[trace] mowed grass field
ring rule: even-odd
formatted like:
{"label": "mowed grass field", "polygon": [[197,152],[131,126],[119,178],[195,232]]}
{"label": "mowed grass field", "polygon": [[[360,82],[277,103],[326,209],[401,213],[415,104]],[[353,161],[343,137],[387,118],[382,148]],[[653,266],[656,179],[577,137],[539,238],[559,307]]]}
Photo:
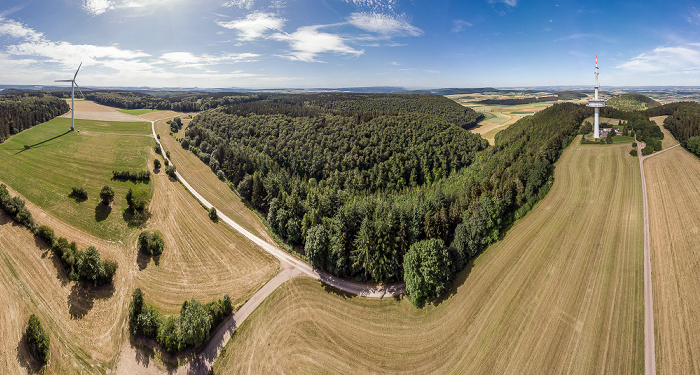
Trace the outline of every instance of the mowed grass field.
{"label": "mowed grass field", "polygon": [[700,373],[700,285],[700,185],[700,159],[679,146],[644,161],[648,195],[650,226],[656,356],[657,370],[659,374],[683,374]]}
{"label": "mowed grass field", "polygon": [[[44,208],[59,219],[99,237],[116,241],[131,231],[121,214],[126,207],[125,195],[136,183],[111,180],[113,169],[126,170],[143,170],[147,168],[148,157],[155,142],[153,138],[148,136],[150,130],[147,122],[115,122],[88,120],[76,120],[76,128],[83,131],[70,132],[70,119],[60,117],[26,130],[12,137],[0,145],[0,180],[15,189],[27,199]],[[111,186],[115,192],[115,199],[110,210],[99,204],[99,192],[105,184]],[[83,186],[87,191],[89,198],[85,201],[79,202],[69,196],[72,186]],[[151,184],[144,184],[151,189]]]}
{"label": "mowed grass field", "polygon": [[247,230],[259,237],[273,244],[273,242],[262,221],[252,210],[247,208],[238,195],[229,188],[227,184],[217,178],[214,172],[195,155],[188,150],[184,150],[174,137],[183,138],[186,128],[191,120],[183,115],[179,115],[184,123],[183,129],[171,136],[169,135],[170,127],[165,120],[156,121],[155,130],[161,137],[160,141],[166,151],[170,152],[170,157],[179,172],[195,190],[211,203],[221,212],[241,225]]}
{"label": "mowed grass field", "polygon": [[556,167],[554,185],[545,199],[510,229],[504,239],[489,248],[460,274],[448,296],[435,304],[417,310],[406,300],[373,300],[336,293],[308,278],[296,278],[282,285],[239,328],[214,366],[215,373],[361,373],[586,374],[595,373],[626,374],[643,372],[643,222],[639,160],[628,155],[629,145],[612,145],[604,148],[579,144],[578,138],[565,151]]}
{"label": "mowed grass field", "polygon": [[133,115],[138,116],[145,114],[154,112],[158,112],[160,110],[152,109],[121,109],[117,111],[124,113]]}

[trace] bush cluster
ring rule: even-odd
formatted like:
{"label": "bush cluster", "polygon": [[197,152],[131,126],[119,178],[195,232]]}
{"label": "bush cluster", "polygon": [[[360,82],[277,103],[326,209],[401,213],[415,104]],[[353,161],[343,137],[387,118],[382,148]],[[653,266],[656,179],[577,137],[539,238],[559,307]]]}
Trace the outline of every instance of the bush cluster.
{"label": "bush cluster", "polygon": [[164,241],[161,233],[157,231],[144,231],[139,235],[138,242],[139,250],[145,254],[152,256],[157,256],[162,254],[164,247]]}
{"label": "bush cluster", "polygon": [[81,200],[85,200],[89,197],[88,196],[86,189],[82,187],[71,187],[72,190],[69,196]]}
{"label": "bush cluster", "polygon": [[167,121],[167,122],[170,126],[170,130],[172,133],[176,133],[180,130],[182,129],[183,125],[181,119],[178,117],[176,117],[172,120]]}
{"label": "bush cluster", "polygon": [[30,212],[25,206],[25,202],[19,197],[11,197],[7,188],[4,184],[0,184],[0,205],[4,211],[8,213],[15,221],[31,229],[35,226],[34,221]]}
{"label": "bush cluster", "polygon": [[44,330],[40,321],[36,315],[32,314],[29,319],[28,324],[25,331],[27,340],[28,349],[33,356],[43,364],[48,363],[50,356],[50,339],[48,335]]}
{"label": "bush cluster", "polygon": [[230,297],[226,295],[222,299],[203,305],[194,299],[184,302],[181,308],[180,315],[176,317],[169,317],[161,316],[156,309],[144,303],[144,294],[140,289],[136,289],[132,295],[132,299],[129,304],[129,324],[130,332],[134,335],[140,335],[154,339],[168,352],[182,351],[189,347],[197,347],[209,339],[210,331],[232,313],[232,305]]}
{"label": "bush cluster", "polygon": [[150,181],[151,175],[150,171],[146,170],[142,171],[112,171],[113,175],[112,179],[116,180],[127,181],[127,180],[132,181],[138,182],[140,181],[145,182]]}
{"label": "bush cluster", "polygon": [[219,220],[217,211],[215,207],[211,207],[208,212],[209,218],[214,222],[218,222],[218,220]]}
{"label": "bush cluster", "polygon": [[176,178],[176,167],[173,165],[168,165],[165,170],[165,171],[168,176],[172,178]]}
{"label": "bush cluster", "polygon": [[104,205],[108,206],[114,199],[115,194],[113,189],[106,185],[101,189],[100,194],[101,201]]}
{"label": "bush cluster", "polygon": [[130,188],[126,196],[127,203],[129,207],[136,211],[142,211],[146,208],[150,201],[150,192],[147,188],[143,187],[133,187],[135,188]]}

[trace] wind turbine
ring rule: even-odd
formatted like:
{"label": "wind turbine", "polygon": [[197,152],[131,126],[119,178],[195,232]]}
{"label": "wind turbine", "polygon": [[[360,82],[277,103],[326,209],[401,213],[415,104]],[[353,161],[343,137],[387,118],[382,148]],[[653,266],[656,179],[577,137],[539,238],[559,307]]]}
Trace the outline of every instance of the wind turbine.
{"label": "wind turbine", "polygon": [[75,87],[78,87],[80,94],[85,98],[84,94],[82,92],[77,84],[75,80],[77,76],[79,70],[82,65],[82,61],[77,69],[73,79],[69,80],[55,80],[55,82],[71,82],[72,89],[71,100],[71,110],[72,114],[71,119],[71,131],[74,131],[74,91]]}

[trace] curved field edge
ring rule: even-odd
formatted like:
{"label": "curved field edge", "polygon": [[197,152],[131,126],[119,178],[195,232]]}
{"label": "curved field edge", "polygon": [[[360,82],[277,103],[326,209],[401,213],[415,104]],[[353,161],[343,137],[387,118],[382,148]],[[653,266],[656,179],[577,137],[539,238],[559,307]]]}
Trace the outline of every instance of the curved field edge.
{"label": "curved field edge", "polygon": [[700,327],[696,323],[700,315],[700,279],[697,278],[700,255],[700,202],[697,198],[700,193],[700,159],[681,147],[677,147],[645,160],[645,173],[648,192],[655,329],[655,337],[657,370],[659,374],[688,373],[700,373]]}
{"label": "curved field edge", "polygon": [[246,206],[238,195],[228,187],[226,183],[218,179],[213,171],[189,150],[184,150],[174,137],[182,137],[191,119],[181,117],[185,126],[173,136],[169,135],[170,127],[165,120],[155,121],[155,129],[165,150],[170,153],[170,158],[180,174],[188,181],[194,189],[221,212],[235,221],[252,233],[268,242],[273,242],[262,220],[250,209]]}
{"label": "curved field edge", "polygon": [[512,227],[503,240],[490,247],[460,274],[449,294],[442,300],[417,310],[406,299],[374,301],[337,293],[308,278],[296,278],[284,284],[269,297],[237,331],[214,366],[214,373],[269,373],[292,372],[348,373],[367,372],[398,373],[638,373],[643,371],[643,275],[642,252],[643,229],[640,173],[637,159],[628,155],[628,145],[613,145],[602,148],[586,146],[574,141],[557,164],[554,187],[534,210]]}

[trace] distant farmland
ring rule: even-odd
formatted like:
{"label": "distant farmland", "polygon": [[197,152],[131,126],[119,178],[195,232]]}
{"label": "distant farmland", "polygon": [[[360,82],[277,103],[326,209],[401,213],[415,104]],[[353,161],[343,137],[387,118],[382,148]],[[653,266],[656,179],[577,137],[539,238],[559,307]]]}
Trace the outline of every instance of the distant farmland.
{"label": "distant farmland", "polygon": [[214,366],[215,373],[282,373],[286,372],[337,373],[377,372],[386,373],[639,373],[643,371],[642,216],[640,175],[637,159],[628,155],[629,144],[600,147],[581,145],[575,140],[562,156],[555,171],[555,183],[548,195],[531,213],[516,223],[503,240],[488,249],[461,273],[449,295],[435,305],[416,310],[408,301],[368,300],[330,291],[311,279],[295,279],[283,285],[267,299],[239,329]]}

